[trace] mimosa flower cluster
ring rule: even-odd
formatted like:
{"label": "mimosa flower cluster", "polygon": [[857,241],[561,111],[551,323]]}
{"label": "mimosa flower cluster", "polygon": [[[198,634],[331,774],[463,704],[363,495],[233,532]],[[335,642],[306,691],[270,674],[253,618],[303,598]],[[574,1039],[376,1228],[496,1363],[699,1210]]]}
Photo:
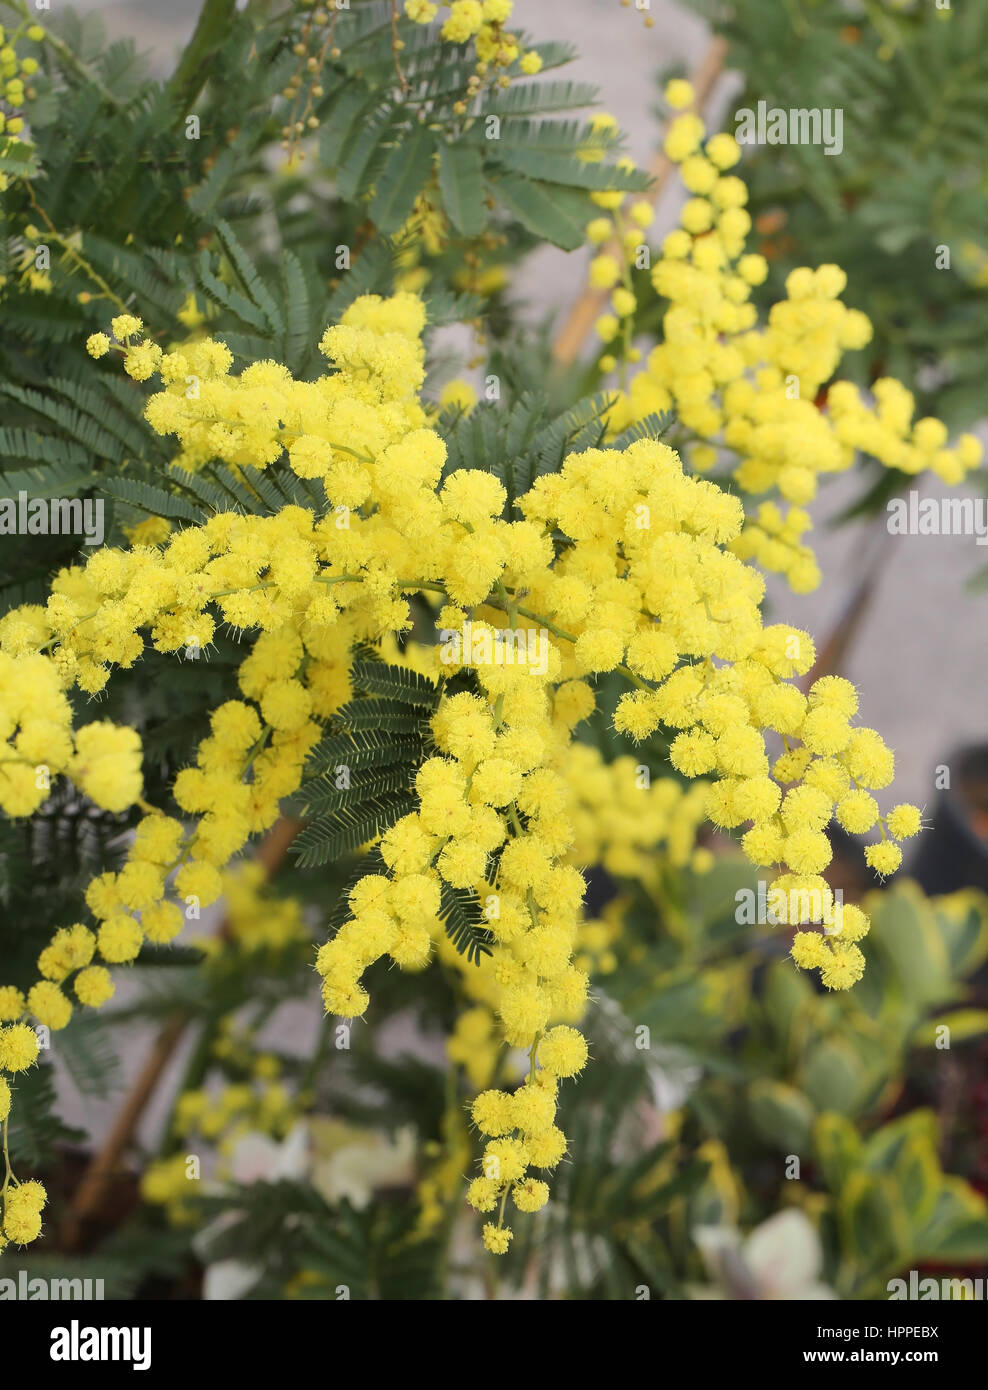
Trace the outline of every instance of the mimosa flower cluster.
{"label": "mimosa flower cluster", "polygon": [[8,987],[0,987],[0,1052],[0,1128],[4,1165],[0,1190],[0,1253],[9,1244],[26,1245],[38,1238],[42,1228],[41,1213],[47,1201],[47,1192],[39,1181],[18,1181],[11,1167],[8,1154],[8,1125],[12,1102],[12,1088],[10,1079],[27,1070],[37,1060],[39,1049],[38,1039],[33,1029],[24,1022],[6,1022],[20,1017],[25,1007],[23,998],[18,991]]}
{"label": "mimosa flower cluster", "polygon": [[132,805],[142,789],[140,741],[133,731],[100,720],[73,730],[71,710],[57,664],[39,651],[20,650],[16,657],[9,653],[23,642],[31,643],[37,630],[34,615],[21,608],[3,620],[4,649],[0,651],[0,738],[0,807],[9,816],[29,816],[47,800],[51,781],[56,775],[65,775],[98,805],[110,811],[121,811]]}
{"label": "mimosa flower cluster", "polygon": [[[0,143],[5,137],[20,142],[25,125],[24,106],[34,93],[30,85],[31,79],[38,70],[40,64],[32,52],[24,50],[42,42],[45,36],[43,27],[24,19],[17,27],[8,31],[0,25],[0,97],[6,110],[0,109]],[[0,173],[0,193],[9,185],[9,177]]]}
{"label": "mimosa flower cluster", "polygon": [[[518,500],[517,519],[504,520],[505,488],[491,473],[465,469],[443,476],[446,449],[417,395],[424,379],[424,305],[412,295],[360,297],[321,340],[333,370],[315,381],[296,381],[282,365],[264,360],[233,376],[227,347],[209,340],[163,353],[129,314],[109,325],[130,376],[163,383],[146,404],[151,428],[178,439],[177,462],[193,468],[211,459],[264,468],[284,460],[301,477],[321,480],[328,504],[322,513],[291,505],[268,517],[223,512],[154,544],[102,549],[56,576],[47,603],[17,608],[0,623],[0,651],[11,691],[49,692],[30,750],[15,745],[33,716],[25,703],[8,731],[16,754],[70,775],[103,806],[143,810],[123,868],[97,877],[85,894],[90,920],[57,931],[37,962],[41,978],[28,995],[0,990],[0,1070],[16,1074],[37,1059],[37,1040],[25,1017],[63,1028],[77,1002],[96,1007],[113,993],[106,966],[135,960],[144,941],[167,942],[223,891],[222,871],[302,785],[304,764],[326,721],[351,695],[350,654],[357,643],[389,644],[412,625],[409,594],[421,593],[437,606],[437,629],[536,628],[552,636],[544,666],[477,665],[471,689],[442,686],[431,729],[435,750],[414,775],[415,807],[380,838],[386,873],[366,875],[350,893],[351,918],[317,955],[327,1011],[350,1018],[367,1011],[366,967],[384,957],[411,971],[426,966],[440,928],[443,890],[476,893],[495,943],[497,1039],[530,1056],[525,1094],[479,1101],[474,1119],[489,1141],[477,1202],[500,1207],[484,1239],[497,1252],[511,1239],[501,1219],[509,1190],[521,1211],[543,1204],[543,1179],[528,1175],[559,1163],[566,1141],[554,1123],[556,1083],[579,1072],[587,1055],[574,1024],[585,1010],[589,979],[575,964],[585,883],[573,856],[634,870],[677,813],[685,829],[668,835],[685,861],[701,811],[721,827],[747,828],[741,844],[754,863],[780,866],[777,885],[793,897],[822,884],[830,849],[823,831],[833,811],[850,830],[880,829],[868,859],[883,874],[898,865],[897,840],[919,829],[919,812],[902,806],[882,818],[870,794],[892,780],[892,756],[874,731],[852,727],[857,698],[847,681],[822,680],[804,697],[791,680],[813,665],[813,644],[805,632],[761,622],[762,577],[732,552],[744,519],[739,500],[686,472],[673,449],[645,438],[624,450],[577,453]],[[103,724],[71,732],[64,692],[99,693],[116,668],[207,650],[219,620],[245,636],[239,695],[212,710],[210,731],[172,787],[182,820],[143,804],[135,733]],[[574,729],[596,709],[595,678],[608,672],[630,684],[614,714],[615,727],[637,740],[670,728],[674,767],[711,784],[673,799],[655,787],[635,811],[628,764],[618,766],[614,829],[589,824],[600,770],[572,747]],[[826,985],[845,989],[860,975],[860,920],[839,935],[797,937],[796,962],[820,967]],[[765,732],[782,735],[788,751],[770,767]],[[8,802],[8,812],[26,815],[39,804],[34,794]],[[449,675],[435,647],[413,659]],[[110,335],[95,334],[88,346],[96,358],[110,351]]]}
{"label": "mimosa flower cluster", "polygon": [[[519,71],[526,75],[534,75],[542,69],[542,59],[536,51],[523,49],[517,35],[512,34],[506,27],[514,8],[513,0],[452,0],[441,8],[450,10],[440,29],[440,37],[449,44],[473,44],[477,60],[476,69],[479,79],[492,71],[498,74],[498,84],[506,87],[511,79],[505,70],[518,63]],[[441,6],[429,0],[405,0],[404,9],[405,16],[420,25],[430,24],[437,16]]]}
{"label": "mimosa flower cluster", "polygon": [[[545,1176],[566,1154],[566,1136],[555,1122],[559,1081],[576,1075],[587,1061],[587,1044],[575,1025],[584,1017],[591,973],[608,974],[618,963],[611,949],[619,925],[608,921],[589,922],[576,915],[563,933],[559,923],[569,916],[561,905],[528,921],[520,902],[505,922],[502,895],[482,885],[495,944],[493,954],[475,966],[463,962],[441,932],[435,932],[439,957],[457,974],[470,1006],[461,1013],[446,1049],[450,1060],[462,1066],[477,1095],[469,1109],[472,1122],[485,1141],[480,1175],[471,1182],[467,1198],[476,1210],[497,1215],[482,1228],[486,1249],[505,1254],[514,1234],[504,1221],[508,1196],[517,1210],[528,1214],[544,1207],[550,1192]],[[596,749],[577,743],[567,747],[559,770],[565,784],[561,801],[572,827],[568,864],[603,863],[615,876],[648,876],[662,847],[666,862],[691,863],[701,872],[708,865],[694,846],[696,829],[703,816],[703,786],[685,790],[672,778],[649,783],[648,769],[626,757],[607,765]],[[547,1020],[528,1045],[527,1030],[513,1039],[505,1025],[524,981],[549,999]],[[504,1041],[527,1049],[526,1078],[521,1086],[508,1092],[516,1053],[504,1053]],[[499,1072],[503,1079],[500,1089],[491,1086]]]}
{"label": "mimosa flower cluster", "polygon": [[[729,172],[740,160],[742,150],[732,135],[720,132],[707,139],[703,119],[686,108],[695,100],[689,84],[678,80],[667,87],[667,102],[682,112],[672,121],[663,147],[691,195],[682,210],[680,227],[667,235],[650,273],[652,285],[669,306],[663,317],[663,339],[620,395],[610,426],[618,431],[654,412],[673,410],[691,440],[686,455],[691,469],[701,473],[726,463],[740,488],[749,495],[776,494],[788,508],[768,499],[732,544],[736,554],[785,577],[795,593],[809,592],[821,582],[813,552],[802,540],[812,523],[804,507],[816,496],[820,476],[850,469],[858,452],[912,475],[930,469],[947,484],[956,485],[980,464],[983,449],[975,435],[963,433],[952,447],[944,423],[931,417],[914,420],[914,397],[900,382],[884,376],[873,384],[870,402],[849,382],[830,383],[846,351],[863,348],[873,335],[867,316],[840,303],[847,276],[837,265],[795,269],[786,280],[787,298],[772,307],[766,324],[760,327],[750,291],[768,276],[766,259],[744,250],[751,224],[744,181]],[[590,241],[611,244],[591,261],[590,284],[613,291],[611,310],[598,321],[598,333],[607,344],[623,343],[622,362],[636,362],[641,354],[631,344],[634,310],[633,271],[653,209],[641,198],[625,209],[623,195],[612,194],[611,213],[588,224]],[[617,365],[612,349],[600,363],[606,371]]]}

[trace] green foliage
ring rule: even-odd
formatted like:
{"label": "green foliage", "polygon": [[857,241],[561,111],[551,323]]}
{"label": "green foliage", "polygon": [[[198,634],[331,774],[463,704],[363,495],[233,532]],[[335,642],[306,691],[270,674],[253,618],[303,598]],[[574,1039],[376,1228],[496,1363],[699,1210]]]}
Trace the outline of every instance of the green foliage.
{"label": "green foliage", "polygon": [[844,1297],[887,1298],[887,1280],[924,1262],[941,1262],[947,1266],[988,1261],[988,1218],[983,1203],[964,1183],[943,1173],[938,1154],[938,1126],[931,1111],[917,1110],[878,1129],[862,1145],[852,1129],[830,1114],[821,1115],[814,1135],[829,1189],[835,1197],[835,1223],[841,1246],[839,1276]]}
{"label": "green foliage", "polygon": [[[396,66],[389,8],[363,4],[340,16],[337,33],[342,78],[321,109],[320,153],[323,164],[334,172],[341,197],[350,200],[368,197],[368,215],[382,234],[395,235],[403,226],[421,195],[436,201],[463,237],[480,236],[499,207],[537,238],[571,249],[583,243],[585,224],[593,214],[592,189],[644,189],[647,177],[618,169],[613,163],[583,162],[577,155],[591,150],[597,157],[615,147],[615,140],[578,122],[552,119],[552,114],[586,107],[596,99],[594,88],[570,82],[514,80],[507,92],[487,85],[474,100],[464,100],[473,65],[462,48],[443,48],[444,62],[438,66],[434,30],[401,24],[403,47]],[[574,56],[569,47],[537,44],[545,72],[557,69]]]}
{"label": "green foliage", "polygon": [[369,797],[354,805],[348,804],[315,819],[295,839],[293,849],[301,868],[315,867],[347,855],[365,843],[381,835],[403,816],[411,813],[416,806],[415,798],[409,793],[405,796]]}
{"label": "green foliage", "polygon": [[[674,963],[688,961],[691,974],[706,983],[716,979],[720,943],[730,940],[729,916],[734,906],[723,863],[715,867],[728,894],[711,881],[705,885],[706,911],[700,909],[697,891],[688,878],[675,898],[666,887],[647,904],[633,899],[624,920],[636,939],[649,945],[634,972],[623,969],[607,980],[607,992],[637,1028],[648,1023],[654,1051],[657,1023],[664,1056],[705,1062],[706,1072],[686,1094],[684,1134],[701,1145],[712,1140],[726,1147],[741,1206],[722,1205],[717,1221],[754,1226],[787,1202],[790,1157],[800,1158],[800,1187],[826,1197],[822,1230],[829,1277],[844,1298],[887,1297],[886,1281],[926,1260],[952,1268],[988,1258],[988,1209],[975,1191],[941,1166],[937,1120],[928,1109],[888,1118],[917,1048],[942,1042],[943,1025],[959,1024],[949,1035],[952,1049],[981,1034],[988,1019],[983,1010],[957,1008],[968,996],[965,980],[988,959],[988,903],[975,893],[928,901],[908,880],[870,898],[865,903],[873,928],[861,944],[868,960],[864,981],[848,994],[826,994],[775,954],[768,940],[755,943],[729,993],[739,1008],[719,1017],[715,990],[708,998],[708,1032],[698,1031],[695,1019],[704,1010],[700,995],[683,1011],[679,1000],[687,976]],[[710,1051],[737,1056],[735,1068],[709,1064]],[[665,965],[648,993],[638,984],[659,961]]]}
{"label": "green foliage", "polygon": [[315,867],[348,855],[375,838],[416,807],[412,791],[415,773],[431,743],[429,720],[438,695],[437,688],[414,673],[382,663],[356,662],[352,676],[354,689],[366,695],[346,703],[330,718],[326,735],[309,755],[307,778],[298,797],[304,815],[315,813],[294,841],[293,848],[301,868]]}
{"label": "green foliage", "polygon": [[352,672],[353,688],[364,691],[368,695],[410,706],[416,709],[432,712],[437,705],[440,691],[438,687],[421,674],[413,670],[377,662],[359,660],[354,662]]}
{"label": "green foliage", "polygon": [[605,392],[580,399],[559,413],[552,410],[546,393],[524,390],[509,401],[480,403],[466,416],[451,412],[444,416],[447,457],[443,475],[465,468],[477,468],[493,472],[505,486],[507,496],[503,515],[511,520],[517,499],[530,490],[538,477],[558,471],[569,454],[595,448],[624,448],[638,438],[660,438],[672,422],[671,414],[651,415],[614,440],[607,440],[608,415],[613,399]]}
{"label": "green foliage", "polygon": [[206,1212],[224,1213],[224,1229],[215,1229],[206,1249],[210,1260],[236,1259],[259,1275],[247,1297],[259,1299],[284,1297],[286,1288],[291,1297],[322,1300],[433,1299],[441,1297],[439,1243],[413,1238],[407,1210],[381,1203],[360,1212],[344,1201],[332,1208],[309,1185],[282,1180],[276,1183],[258,1182],[204,1203]]}
{"label": "green foliage", "polygon": [[476,895],[468,890],[457,889],[444,882],[442,886],[440,913],[447,934],[458,953],[465,956],[468,962],[477,963],[482,955],[491,954],[492,935],[486,927],[482,907]]}
{"label": "green foliage", "polygon": [[64,1124],[55,1113],[55,1087],[52,1066],[46,1062],[28,1071],[18,1078],[15,1091],[16,1103],[9,1122],[7,1137],[11,1161],[30,1171],[40,1171],[49,1165],[59,1146],[77,1144],[84,1138],[83,1133]]}
{"label": "green foliage", "polygon": [[[55,16],[32,110],[33,143],[7,147],[19,175],[0,196],[0,287],[6,331],[0,350],[0,494],[108,499],[108,539],[121,542],[124,528],[152,515],[181,523],[230,506],[256,512],[294,503],[322,507],[322,491],[283,469],[233,471],[211,466],[194,479],[170,466],[171,444],[153,434],[142,419],[147,391],[120,374],[114,357],[94,368],[84,341],[124,307],[142,317],[160,343],[184,340],[197,314],[234,354],[236,372],[250,361],[273,357],[307,380],[327,369],[317,344],[324,330],[358,294],[393,290],[406,222],[421,197],[452,225],[425,296],[432,327],[476,314],[478,299],[453,286],[468,251],[496,243],[509,258],[537,239],[580,245],[596,187],[642,188],[644,177],[616,169],[617,138],[570,115],[594,101],[594,89],[554,76],[574,54],[563,44],[538,45],[548,79],[515,81],[507,91],[487,85],[459,111],[472,64],[465,51],[437,43],[435,32],[401,20],[403,82],[396,81],[389,5],[370,0],[338,15],[338,59],[327,61],[316,111],[321,178],[287,169],[271,173],[282,91],[296,67],[294,17],[207,0],[195,33],[169,81],[152,80],[132,43],[108,44],[99,14]],[[72,537],[8,537],[0,586],[0,611],[41,596],[45,576],[75,559]],[[46,284],[31,278],[41,247],[52,261]],[[528,471],[554,466],[557,448]],[[352,253],[349,268],[340,273],[339,248]]]}

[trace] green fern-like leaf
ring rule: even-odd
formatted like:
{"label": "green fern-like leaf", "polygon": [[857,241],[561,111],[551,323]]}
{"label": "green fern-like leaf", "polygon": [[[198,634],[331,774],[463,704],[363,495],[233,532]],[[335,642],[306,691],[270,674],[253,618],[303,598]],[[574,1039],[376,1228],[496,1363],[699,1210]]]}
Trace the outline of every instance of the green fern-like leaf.
{"label": "green fern-like leaf", "polygon": [[82,1131],[67,1127],[54,1113],[56,1098],[53,1069],[46,1063],[20,1075],[14,1088],[15,1102],[11,1110],[8,1134],[8,1143],[11,1160],[20,1167],[36,1171],[49,1164],[59,1144],[79,1144],[85,1137]]}
{"label": "green fern-like leaf", "polygon": [[562,185],[529,178],[521,174],[506,173],[488,181],[489,192],[528,230],[540,239],[549,241],[565,250],[573,250],[584,244],[586,223],[592,215],[594,207],[587,194]]}
{"label": "green fern-like leaf", "polygon": [[464,143],[440,141],[438,148],[438,182],[445,209],[453,224],[464,236],[476,236],[483,232],[487,218],[483,197],[483,164],[480,150]]}
{"label": "green fern-like leaf", "polygon": [[497,92],[485,103],[485,112],[507,116],[523,115],[528,116],[546,112],[583,109],[596,104],[598,89],[592,85],[567,81],[554,82],[514,83],[506,90]]}
{"label": "green fern-like leaf", "polygon": [[492,953],[492,936],[485,923],[482,906],[476,894],[468,890],[457,889],[443,881],[441,889],[440,917],[448,937],[459,954],[464,955],[471,964],[479,964],[481,957]]}
{"label": "green fern-like leaf", "polygon": [[424,676],[414,670],[370,661],[356,661],[353,666],[352,677],[355,687],[369,694],[393,700],[425,710],[433,710],[437,704],[440,692],[438,687]]}
{"label": "green fern-like leaf", "polygon": [[336,712],[332,718],[349,730],[366,729],[376,729],[393,733],[410,734],[421,734],[423,725],[422,715],[413,708],[388,699],[369,698],[350,701]]}
{"label": "green fern-like leaf", "polygon": [[93,415],[63,403],[51,393],[20,387],[11,382],[0,382],[0,396],[6,396],[22,405],[33,413],[47,420],[65,436],[99,458],[121,466],[126,460],[126,451],[117,437],[99,424]]}
{"label": "green fern-like leaf", "polygon": [[108,1098],[121,1083],[119,1058],[111,1041],[105,1020],[95,1014],[75,1015],[68,1026],[59,1035],[59,1059],[65,1065],[76,1087],[81,1094],[102,1099]]}
{"label": "green fern-like leaf", "polygon": [[333,735],[322,739],[311,752],[306,769],[308,775],[318,776],[339,766],[347,766],[351,773],[422,759],[424,745],[420,737],[398,736],[375,730],[359,730],[351,734]]}
{"label": "green fern-like leaf", "polygon": [[252,262],[229,224],[221,220],[216,223],[216,231],[225,252],[243,286],[245,292],[262,313],[272,334],[283,337],[285,330],[284,321],[276,300],[264,282],[263,278]]}
{"label": "green fern-like leaf", "polygon": [[642,191],[649,186],[649,176],[641,171],[623,170],[614,165],[582,162],[573,154],[558,153],[534,146],[498,148],[498,158],[507,168],[532,180],[590,190],[622,189],[628,191]]}
{"label": "green fern-like leaf", "polygon": [[424,126],[418,125],[409,136],[400,137],[386,158],[369,207],[369,215],[383,233],[388,234],[396,232],[404,223],[412,211],[415,200],[430,175],[435,145],[435,135]]}
{"label": "green fern-like leaf", "polygon": [[351,776],[348,786],[338,787],[336,774],[331,772],[306,782],[303,795],[298,798],[302,815],[322,816],[346,807],[355,806],[368,801],[382,799],[394,793],[409,793],[415,768],[407,763],[381,769],[373,769]]}
{"label": "green fern-like leaf", "polygon": [[675,420],[675,413],[667,410],[656,413],[652,413],[630,426],[609,442],[609,447],[619,450],[624,450],[638,440],[644,438],[656,440],[661,438],[672,426]]}
{"label": "green fern-like leaf", "polygon": [[313,820],[296,838],[291,846],[300,868],[317,867],[349,853],[382,834],[403,816],[412,812],[417,805],[416,798],[409,796],[364,801],[355,806],[343,806],[331,813]]}
{"label": "green fern-like leaf", "polygon": [[150,515],[167,519],[182,519],[199,524],[207,518],[205,512],[193,506],[184,499],[145,482],[124,477],[104,479],[102,486],[111,496]]}

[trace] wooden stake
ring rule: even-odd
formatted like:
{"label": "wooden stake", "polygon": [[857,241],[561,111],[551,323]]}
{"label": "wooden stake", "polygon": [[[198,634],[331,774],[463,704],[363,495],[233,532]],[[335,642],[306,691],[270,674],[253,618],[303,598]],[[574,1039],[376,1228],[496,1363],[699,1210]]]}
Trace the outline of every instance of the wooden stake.
{"label": "wooden stake", "polygon": [[[555,361],[564,366],[571,365],[578,357],[597,319],[606,308],[610,292],[587,286],[572,307],[552,346],[552,354]],[[727,51],[727,42],[718,38],[712,42],[700,64],[690,79],[695,95],[694,110],[702,112],[723,69]],[[651,189],[641,196],[654,205],[658,200],[675,166],[660,150],[653,159],[648,171],[655,181]],[[604,249],[620,258],[623,254],[623,247],[615,240]]]}

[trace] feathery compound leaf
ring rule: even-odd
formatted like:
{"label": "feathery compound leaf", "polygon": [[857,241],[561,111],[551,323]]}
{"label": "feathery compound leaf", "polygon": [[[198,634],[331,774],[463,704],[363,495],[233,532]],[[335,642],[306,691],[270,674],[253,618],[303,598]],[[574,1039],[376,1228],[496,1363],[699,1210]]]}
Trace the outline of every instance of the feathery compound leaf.
{"label": "feathery compound leaf", "polygon": [[225,221],[219,221],[216,225],[217,235],[247,294],[263,313],[272,332],[281,337],[285,331],[283,318],[276,302],[263,280],[260,273],[251,261],[232,229]]}
{"label": "feathery compound leaf", "polygon": [[510,149],[541,150],[552,154],[573,156],[578,149],[582,152],[593,150],[604,152],[617,150],[620,145],[620,137],[608,127],[597,130],[576,120],[566,120],[513,118],[502,123],[496,147],[497,153]]}
{"label": "feathery compound leaf", "polygon": [[220,305],[234,315],[243,323],[249,324],[263,334],[270,328],[265,314],[246,296],[228,286],[214,273],[208,252],[204,250],[200,254],[196,267],[199,287],[208,300]]}
{"label": "feathery compound leaf", "polygon": [[272,513],[280,511],[286,503],[321,511],[326,507],[325,493],[320,497],[321,483],[301,479],[286,465],[273,465],[262,471],[247,467],[241,469],[244,478],[262,501],[269,507]]}
{"label": "feathery compound leaf", "polygon": [[306,783],[303,794],[297,798],[303,815],[324,815],[346,806],[356,806],[369,800],[383,797],[395,792],[409,793],[414,776],[415,764],[409,763],[381,769],[372,769],[349,778],[349,785],[342,787],[338,785],[338,773],[330,771]]}
{"label": "feathery compound leaf", "polygon": [[169,519],[178,518],[201,524],[206,518],[206,514],[182,498],[140,480],[124,478],[108,478],[101,484],[111,496],[153,516]]}
{"label": "feathery compound leaf", "polygon": [[16,498],[20,490],[29,493],[32,498],[57,498],[69,500],[77,492],[92,485],[92,473],[89,467],[66,463],[47,465],[0,473],[0,498],[7,499]]}
{"label": "feathery compound leaf", "polygon": [[638,440],[645,438],[659,440],[671,427],[675,420],[675,413],[671,411],[662,411],[657,413],[652,413],[630,426],[619,435],[608,442],[608,447],[617,450],[623,450]]}
{"label": "feathery compound leaf", "polygon": [[376,838],[403,816],[412,812],[417,806],[416,797],[409,795],[404,797],[390,797],[385,800],[372,799],[353,807],[341,807],[336,811],[313,821],[295,839],[291,848],[300,867],[317,867],[355,850],[365,843]]}
{"label": "feathery compound leaf", "polygon": [[108,400],[107,396],[79,382],[61,377],[52,380],[48,385],[51,391],[67,400],[83,413],[111,432],[129,452],[139,457],[143,455],[148,443],[148,429],[142,418],[131,409],[121,407],[116,401]]}
{"label": "feathery compound leaf", "polygon": [[608,393],[598,393],[581,401],[540,431],[534,446],[539,455],[540,471],[555,471],[561,464],[565,455],[578,446],[587,447],[582,443],[586,437],[595,438],[604,431],[603,420],[613,401],[613,397]]}
{"label": "feathery compound leaf", "polygon": [[5,463],[12,460],[21,463],[40,463],[74,465],[83,464],[87,458],[86,451],[79,446],[62,441],[58,436],[15,428],[0,428],[0,457]]}
{"label": "feathery compound leaf", "polygon": [[145,315],[150,310],[155,319],[175,320],[187,292],[186,287],[180,285],[179,267],[183,263],[171,252],[152,247],[141,253],[117,245],[93,233],[88,233],[83,241],[86,258],[107,278],[127,283]]}
{"label": "feathery compound leaf", "polygon": [[125,451],[117,437],[99,425],[91,416],[52,398],[50,394],[27,388],[21,388],[9,383],[2,383],[0,387],[0,395],[5,395],[17,401],[35,413],[49,420],[66,435],[87,450],[102,459],[118,464],[123,464],[125,460]]}
{"label": "feathery compound leaf", "polygon": [[368,729],[377,729],[394,733],[419,734],[426,732],[423,728],[424,718],[421,713],[405,704],[384,698],[369,698],[350,701],[335,712],[332,719],[349,730]]}
{"label": "feathery compound leaf", "polygon": [[623,170],[614,164],[584,163],[571,154],[560,154],[534,147],[506,147],[497,151],[498,158],[506,167],[531,179],[561,184],[568,187],[592,190],[611,190],[642,191],[648,187],[650,178],[643,170]]}
{"label": "feathery compound leaf", "polygon": [[83,1131],[68,1128],[53,1112],[56,1100],[53,1067],[47,1065],[32,1068],[17,1078],[16,1103],[11,1109],[8,1138],[11,1159],[17,1164],[36,1169],[48,1163],[59,1144],[77,1143],[84,1138]]}
{"label": "feathery compound leaf", "polygon": [[481,297],[475,294],[455,292],[451,290],[438,289],[423,296],[426,312],[427,328],[432,329],[450,324],[461,323],[480,314],[483,304]]}
{"label": "feathery compound leaf", "polygon": [[522,225],[539,238],[550,241],[565,250],[573,250],[584,244],[586,224],[594,209],[586,194],[557,183],[548,183],[513,172],[492,177],[489,183],[490,191]]}
{"label": "feathery compound leaf", "polygon": [[385,160],[369,210],[370,216],[384,234],[393,234],[405,223],[412,211],[415,200],[430,175],[435,138],[425,125],[417,125],[409,137],[400,136]]}
{"label": "feathery compound leaf", "polygon": [[418,672],[407,668],[369,661],[356,661],[353,666],[352,675],[354,686],[368,694],[384,697],[429,710],[434,709],[439,699],[439,687]]}
{"label": "feathery compound leaf", "polygon": [[[287,502],[294,502],[296,499],[293,493],[284,491],[279,484],[281,470],[274,466],[266,470],[244,467],[241,471],[246,482],[266,506],[271,514],[279,512]],[[290,474],[291,479],[298,483],[296,475]]]}
{"label": "feathery compound leaf", "polygon": [[[86,319],[76,306],[67,303],[62,299],[30,292],[19,293],[15,282],[4,286],[5,293],[3,317],[5,332],[9,341],[22,336],[25,341],[33,343],[78,343],[85,334]],[[0,275],[10,276],[10,266],[5,270],[0,268]],[[0,237],[0,248],[4,243]],[[1,267],[4,259],[0,256]]]}
{"label": "feathery compound leaf", "polygon": [[[389,134],[396,120],[396,113],[390,107],[380,110],[375,110],[362,125],[351,148],[339,168],[337,178],[339,196],[348,202],[356,201],[369,184],[368,172],[376,151]],[[375,104],[380,101],[379,95]]]}
{"label": "feathery compound leaf", "polygon": [[482,906],[477,895],[469,890],[455,889],[443,880],[441,890],[440,918],[443,922],[446,933],[458,953],[466,956],[470,963],[479,964],[482,956],[492,954],[492,936],[485,924]]}
{"label": "feathery compound leaf", "polygon": [[290,251],[283,251],[282,256],[282,276],[287,324],[285,335],[285,351],[286,365],[293,371],[297,371],[305,364],[312,346],[312,318],[309,288],[302,265],[296,256]]}
{"label": "feathery compound leaf", "polygon": [[332,769],[346,767],[352,772],[374,767],[387,767],[399,763],[413,763],[423,757],[422,738],[390,734],[374,730],[359,730],[349,734],[335,735],[322,739],[311,752],[306,769],[308,776],[318,776]]}
{"label": "feathery compound leaf", "polygon": [[353,82],[343,88],[328,117],[324,117],[319,136],[320,159],[323,165],[330,169],[336,168],[344,156],[351,138],[362,125],[365,116],[376,107],[378,100],[377,94],[371,95],[363,83]]}
{"label": "feathery compound leaf", "polygon": [[457,229],[465,236],[476,236],[483,232],[487,218],[484,202],[483,175],[483,164],[480,150],[464,143],[441,142],[438,148],[438,181],[446,212]]}
{"label": "feathery compound leaf", "polygon": [[543,393],[525,392],[512,407],[508,419],[508,426],[506,436],[506,452],[509,459],[523,453],[537,434],[539,425],[546,413],[547,397]]}
{"label": "feathery compound leaf", "polygon": [[119,1059],[112,1043],[107,1022],[96,1013],[76,1014],[59,1036],[59,1059],[67,1068],[80,1094],[107,1099],[121,1083]]}
{"label": "feathery compound leaf", "polygon": [[228,509],[231,504],[248,514],[255,515],[265,515],[264,499],[251,487],[246,484],[241,477],[226,465],[212,464],[202,471],[229,497]]}
{"label": "feathery compound leaf", "polygon": [[182,491],[192,494],[210,511],[217,512],[240,511],[258,515],[265,515],[265,505],[263,500],[241,484],[229,470],[218,466],[206,473],[192,473],[176,468],[171,470],[169,477]]}
{"label": "feathery compound leaf", "polygon": [[508,89],[496,92],[486,106],[485,111],[505,116],[516,115],[533,115],[543,112],[570,110],[585,108],[596,104],[598,92],[597,87],[584,83],[560,81],[556,82],[521,83],[513,82]]}

